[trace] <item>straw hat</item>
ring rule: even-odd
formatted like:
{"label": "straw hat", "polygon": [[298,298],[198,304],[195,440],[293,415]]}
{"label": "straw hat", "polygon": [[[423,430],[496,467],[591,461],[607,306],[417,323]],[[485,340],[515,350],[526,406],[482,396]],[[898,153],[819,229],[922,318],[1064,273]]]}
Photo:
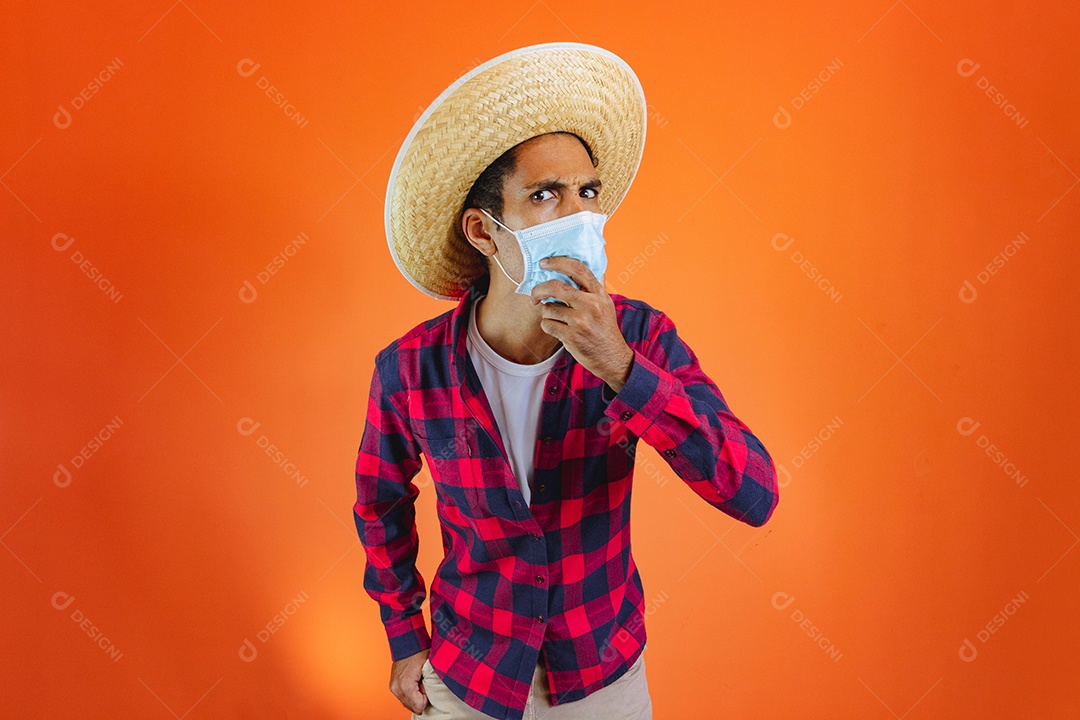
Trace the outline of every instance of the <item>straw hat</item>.
{"label": "straw hat", "polygon": [[610,51],[583,43],[563,42],[529,46],[500,55],[472,69],[443,91],[416,121],[397,154],[389,179],[385,207],[385,226],[389,247],[396,266],[415,287],[438,299],[457,300],[486,269],[481,255],[460,233],[462,206],[475,180],[502,152],[534,136],[557,131],[574,132],[590,146],[605,190],[598,198],[601,211],[611,216],[631,185],[643,153],[646,125],[646,105],[641,84],[628,64]]}

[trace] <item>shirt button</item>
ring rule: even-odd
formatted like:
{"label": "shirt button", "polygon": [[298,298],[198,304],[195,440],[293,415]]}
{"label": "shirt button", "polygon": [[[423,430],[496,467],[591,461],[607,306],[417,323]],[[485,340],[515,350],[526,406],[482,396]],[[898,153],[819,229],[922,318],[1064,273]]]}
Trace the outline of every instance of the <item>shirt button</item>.
{"label": "shirt button", "polygon": [[542,538],[541,534],[537,533],[533,533],[533,538],[537,540],[541,540]]}
{"label": "shirt button", "polygon": [[544,491],[546,487],[544,484],[540,484],[538,487],[538,492],[544,492]]}
{"label": "shirt button", "polygon": [[537,576],[536,574],[536,580],[538,583],[542,583],[544,581],[544,577],[543,576],[538,574]]}
{"label": "shirt button", "polygon": [[673,449],[668,449],[664,451],[664,453],[667,457],[672,458],[676,456],[676,451]]}
{"label": "shirt button", "polygon": [[624,411],[620,413],[620,419],[624,421],[629,420],[632,414],[630,411]]}
{"label": "shirt button", "polygon": [[542,615],[538,615],[537,618],[536,618],[539,623],[544,623]]}
{"label": "shirt button", "polygon": [[553,440],[552,436],[544,436],[541,440],[545,443],[549,443]]}
{"label": "shirt button", "polygon": [[548,388],[548,394],[555,394],[557,389],[555,386],[552,386]]}

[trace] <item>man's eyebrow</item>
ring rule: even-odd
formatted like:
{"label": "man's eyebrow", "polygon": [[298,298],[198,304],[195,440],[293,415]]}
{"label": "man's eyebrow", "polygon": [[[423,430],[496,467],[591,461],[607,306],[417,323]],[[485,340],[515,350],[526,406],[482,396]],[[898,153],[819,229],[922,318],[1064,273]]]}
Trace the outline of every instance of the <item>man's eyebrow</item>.
{"label": "man's eyebrow", "polygon": [[[567,184],[560,179],[556,177],[554,178],[547,178],[525,185],[523,189],[527,190],[538,189],[546,189],[561,190],[566,188]],[[588,188],[597,189],[601,187],[602,183],[599,178],[592,178],[580,186],[583,188]]]}

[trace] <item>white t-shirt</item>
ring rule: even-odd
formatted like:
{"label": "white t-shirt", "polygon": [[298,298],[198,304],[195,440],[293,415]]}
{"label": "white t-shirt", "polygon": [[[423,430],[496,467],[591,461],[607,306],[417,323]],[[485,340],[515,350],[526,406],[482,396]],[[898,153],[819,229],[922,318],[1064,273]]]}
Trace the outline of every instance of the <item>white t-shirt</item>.
{"label": "white t-shirt", "polygon": [[476,320],[476,309],[481,296],[472,304],[467,339],[467,348],[493,412],[516,479],[528,505],[531,500],[531,489],[535,468],[533,461],[538,433],[543,390],[547,374],[566,350],[563,345],[549,358],[534,364],[519,364],[506,359],[491,348],[478,331]]}

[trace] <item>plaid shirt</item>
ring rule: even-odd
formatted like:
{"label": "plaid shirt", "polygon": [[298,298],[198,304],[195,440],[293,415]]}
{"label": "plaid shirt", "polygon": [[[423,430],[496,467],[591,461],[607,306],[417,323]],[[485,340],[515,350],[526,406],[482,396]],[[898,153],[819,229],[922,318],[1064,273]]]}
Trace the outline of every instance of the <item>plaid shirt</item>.
{"label": "plaid shirt", "polygon": [[[527,505],[516,480],[486,395],[467,353],[466,340],[471,303],[487,289],[487,274],[469,288],[455,309],[416,326],[377,354],[356,468],[355,524],[366,555],[363,587],[379,603],[393,661],[430,649],[429,661],[448,687],[468,705],[501,720],[521,720],[538,657],[543,654],[554,705],[577,700],[616,681],[633,663],[646,645],[644,589],[631,551],[630,506],[635,447],[639,438],[655,449],[675,473],[709,505],[751,526],[768,521],[778,502],[777,476],[771,457],[756,436],[729,409],[723,397],[666,315],[642,301],[611,293],[622,334],[635,355],[626,385],[617,394],[566,351],[547,376],[534,458],[535,474],[531,503]],[[431,583],[431,635],[422,612],[426,586],[415,566],[418,547],[414,503],[419,490],[410,480],[420,469],[422,452],[434,482],[444,555]]]}

